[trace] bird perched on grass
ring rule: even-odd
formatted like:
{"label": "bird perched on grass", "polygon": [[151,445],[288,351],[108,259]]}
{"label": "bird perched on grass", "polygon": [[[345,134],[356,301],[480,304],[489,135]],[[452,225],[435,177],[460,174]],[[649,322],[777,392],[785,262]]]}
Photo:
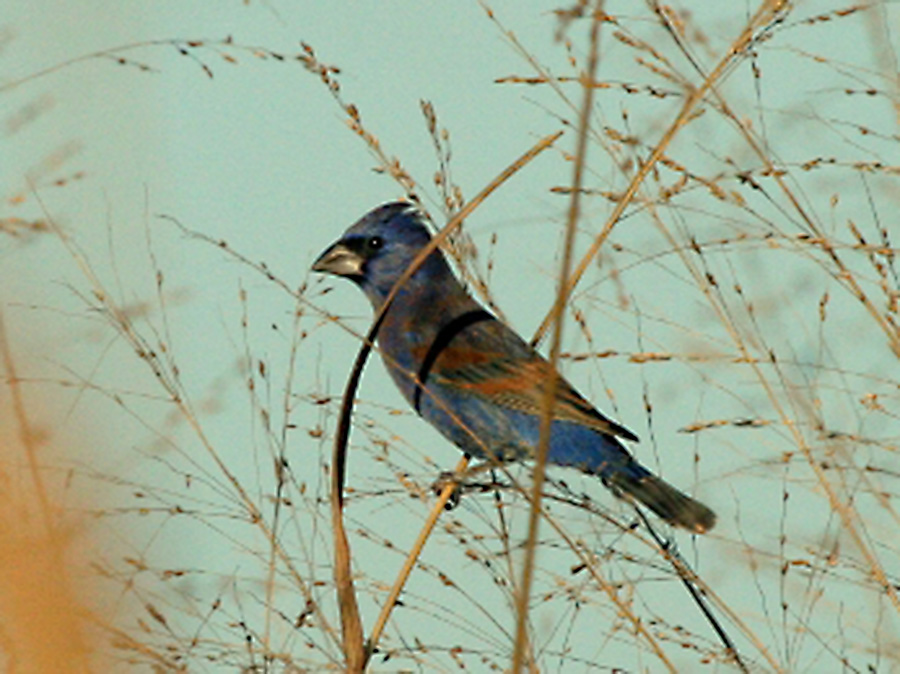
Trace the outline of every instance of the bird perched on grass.
{"label": "bird perched on grass", "polygon": [[[401,393],[419,414],[466,453],[493,463],[534,459],[539,440],[541,408],[550,364],[514,331],[484,309],[459,282],[440,251],[435,249],[400,289],[376,337],[385,365]],[[636,499],[665,520],[698,534],[712,529],[717,518],[712,510],[673,487],[636,462],[619,439],[638,441],[632,432],[600,413],[561,376],[557,382],[547,463],[573,467],[599,477],[617,496]],[[385,203],[364,216],[318,258],[311,269],[348,278],[361,288],[378,312],[394,284],[431,238],[419,212],[408,202]]]}

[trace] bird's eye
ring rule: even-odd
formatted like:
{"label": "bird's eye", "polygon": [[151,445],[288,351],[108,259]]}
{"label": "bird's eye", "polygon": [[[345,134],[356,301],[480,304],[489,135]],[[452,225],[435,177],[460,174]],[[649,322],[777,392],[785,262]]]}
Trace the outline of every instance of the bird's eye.
{"label": "bird's eye", "polygon": [[368,240],[367,245],[368,248],[373,251],[381,249],[384,245],[384,241],[381,237],[377,236],[373,236]]}

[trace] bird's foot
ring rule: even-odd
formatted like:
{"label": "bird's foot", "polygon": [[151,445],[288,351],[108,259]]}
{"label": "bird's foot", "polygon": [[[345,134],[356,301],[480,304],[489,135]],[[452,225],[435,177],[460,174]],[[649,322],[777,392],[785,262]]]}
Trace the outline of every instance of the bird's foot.
{"label": "bird's foot", "polygon": [[435,494],[440,495],[448,485],[453,485],[453,491],[445,505],[445,509],[451,510],[458,506],[464,492],[468,491],[485,492],[493,490],[498,486],[495,479],[485,483],[473,482],[473,478],[480,476],[486,471],[496,467],[496,463],[488,462],[482,462],[459,472],[449,471],[442,472],[432,485]]}
{"label": "bird's foot", "polygon": [[449,511],[455,509],[459,504],[462,494],[461,476],[457,473],[452,471],[444,471],[439,476],[432,484],[432,489],[437,496],[440,496],[448,486],[452,486],[452,491],[448,499],[444,505],[444,509]]}

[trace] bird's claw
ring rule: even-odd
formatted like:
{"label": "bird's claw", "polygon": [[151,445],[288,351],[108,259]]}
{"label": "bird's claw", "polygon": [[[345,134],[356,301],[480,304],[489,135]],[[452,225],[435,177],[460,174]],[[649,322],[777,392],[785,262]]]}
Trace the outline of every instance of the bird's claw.
{"label": "bird's claw", "polygon": [[454,488],[444,506],[444,510],[454,510],[459,504],[461,499],[462,491],[458,475],[451,471],[446,471],[441,473],[431,486],[436,495],[440,496],[446,487],[451,486]]}

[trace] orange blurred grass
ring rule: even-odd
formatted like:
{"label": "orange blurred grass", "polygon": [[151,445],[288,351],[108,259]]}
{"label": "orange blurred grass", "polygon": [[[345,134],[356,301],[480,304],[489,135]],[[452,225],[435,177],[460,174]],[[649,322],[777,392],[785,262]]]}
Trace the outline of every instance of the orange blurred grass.
{"label": "orange blurred grass", "polygon": [[[0,429],[0,539],[0,667],[7,672],[93,672],[92,658],[101,646],[100,633],[90,624],[96,621],[92,616],[103,593],[100,579],[90,567],[91,552],[109,547],[104,540],[99,540],[83,508],[76,514],[49,497],[47,512],[23,465],[24,444],[11,431],[16,425],[8,411],[8,396],[0,394]],[[82,505],[93,497],[83,489],[76,495],[66,490],[66,502],[71,503],[75,498]],[[41,441],[31,439],[36,446]]]}
{"label": "orange blurred grass", "polygon": [[[29,673],[99,671],[105,631],[119,631],[104,621],[102,608],[110,590],[93,567],[98,551],[107,554],[114,543],[100,533],[89,513],[97,507],[100,495],[90,482],[70,479],[66,466],[82,451],[77,447],[55,446],[53,431],[32,420],[54,405],[54,401],[40,397],[48,395],[47,389],[29,390],[27,398],[16,370],[28,371],[27,365],[16,361],[0,314],[0,352],[4,369],[0,392],[0,667],[4,672]],[[80,437],[78,444],[85,447],[89,438]]]}
{"label": "orange blurred grass", "polygon": [[[85,623],[86,608],[84,601],[91,582],[75,584],[74,578],[84,576],[67,561],[73,556],[79,556],[87,547],[78,526],[57,527],[48,533],[32,514],[36,509],[33,499],[18,493],[7,493],[0,498],[3,515],[0,539],[0,650],[5,671],[26,672],[91,672],[90,659],[97,646]],[[1,441],[4,458],[17,454],[15,444],[5,438]]]}

